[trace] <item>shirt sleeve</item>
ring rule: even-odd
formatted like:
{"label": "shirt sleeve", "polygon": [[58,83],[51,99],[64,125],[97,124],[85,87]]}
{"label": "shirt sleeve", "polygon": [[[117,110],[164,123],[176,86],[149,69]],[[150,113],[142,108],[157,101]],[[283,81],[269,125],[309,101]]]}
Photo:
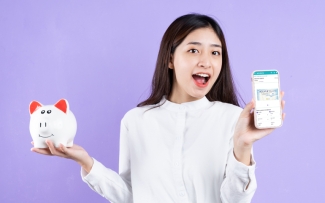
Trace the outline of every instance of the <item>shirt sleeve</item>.
{"label": "shirt sleeve", "polygon": [[128,131],[122,120],[121,124],[120,135],[120,145],[119,168],[119,174],[112,170],[106,167],[95,159],[93,157],[94,163],[91,170],[88,174],[81,168],[81,176],[83,181],[87,183],[90,188],[105,198],[113,203],[132,203],[133,201],[132,195],[131,180],[130,160],[128,142],[127,137]]}
{"label": "shirt sleeve", "polygon": [[251,202],[251,200],[257,188],[257,184],[255,175],[255,171],[256,165],[253,155],[253,150],[251,156],[251,164],[252,165],[248,166],[236,160],[233,151],[232,147],[231,150],[229,150],[227,163],[223,182],[221,186],[221,197],[222,203],[247,203]]}

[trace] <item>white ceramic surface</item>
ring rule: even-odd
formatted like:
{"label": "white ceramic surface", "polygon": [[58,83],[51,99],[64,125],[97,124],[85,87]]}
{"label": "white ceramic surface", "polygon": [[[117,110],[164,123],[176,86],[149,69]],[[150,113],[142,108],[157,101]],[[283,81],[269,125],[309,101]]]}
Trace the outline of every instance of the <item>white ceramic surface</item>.
{"label": "white ceramic surface", "polygon": [[32,138],[34,142],[34,147],[39,148],[48,148],[44,140],[51,140],[57,148],[61,142],[65,146],[70,147],[73,145],[73,141],[76,134],[77,128],[77,123],[74,114],[70,110],[68,101],[64,99],[60,99],[56,104],[52,105],[46,105],[44,106],[40,103],[36,101],[32,101],[29,106],[30,118],[30,125],[29,127]]}

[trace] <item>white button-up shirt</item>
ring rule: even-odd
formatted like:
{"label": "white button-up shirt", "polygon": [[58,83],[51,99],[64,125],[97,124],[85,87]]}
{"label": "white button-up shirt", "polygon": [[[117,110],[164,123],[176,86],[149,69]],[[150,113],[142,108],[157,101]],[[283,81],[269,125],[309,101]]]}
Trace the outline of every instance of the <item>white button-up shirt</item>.
{"label": "white button-up shirt", "polygon": [[107,168],[94,159],[94,165],[88,174],[81,169],[82,179],[95,191],[113,203],[224,203],[235,203],[250,202],[256,189],[255,168],[255,162],[252,156],[252,166],[247,166],[236,160],[233,153],[233,135],[235,126],[242,109],[230,104],[219,102],[211,102],[204,96],[201,100],[177,104],[164,99],[159,103],[160,107],[150,109],[156,105],[135,108],[126,113],[121,122],[119,173]]}

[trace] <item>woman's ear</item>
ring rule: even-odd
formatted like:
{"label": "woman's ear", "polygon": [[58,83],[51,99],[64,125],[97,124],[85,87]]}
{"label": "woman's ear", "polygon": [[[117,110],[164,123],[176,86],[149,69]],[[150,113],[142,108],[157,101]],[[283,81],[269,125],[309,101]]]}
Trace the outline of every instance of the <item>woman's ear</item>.
{"label": "woman's ear", "polygon": [[171,61],[170,61],[168,65],[169,68],[171,69],[175,68],[174,67]]}
{"label": "woman's ear", "polygon": [[170,62],[169,60],[168,66],[170,69],[174,69],[173,61],[173,57],[171,54],[170,58]]}

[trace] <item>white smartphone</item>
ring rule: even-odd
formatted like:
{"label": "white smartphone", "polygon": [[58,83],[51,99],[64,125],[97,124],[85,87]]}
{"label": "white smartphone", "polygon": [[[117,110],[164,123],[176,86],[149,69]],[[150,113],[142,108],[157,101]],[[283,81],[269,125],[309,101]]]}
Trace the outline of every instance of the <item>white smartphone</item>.
{"label": "white smartphone", "polygon": [[257,70],[253,72],[251,78],[252,83],[253,95],[255,101],[254,118],[255,127],[259,129],[272,128],[277,128],[282,126],[282,109],[281,105],[280,84],[280,76],[278,70]]}

